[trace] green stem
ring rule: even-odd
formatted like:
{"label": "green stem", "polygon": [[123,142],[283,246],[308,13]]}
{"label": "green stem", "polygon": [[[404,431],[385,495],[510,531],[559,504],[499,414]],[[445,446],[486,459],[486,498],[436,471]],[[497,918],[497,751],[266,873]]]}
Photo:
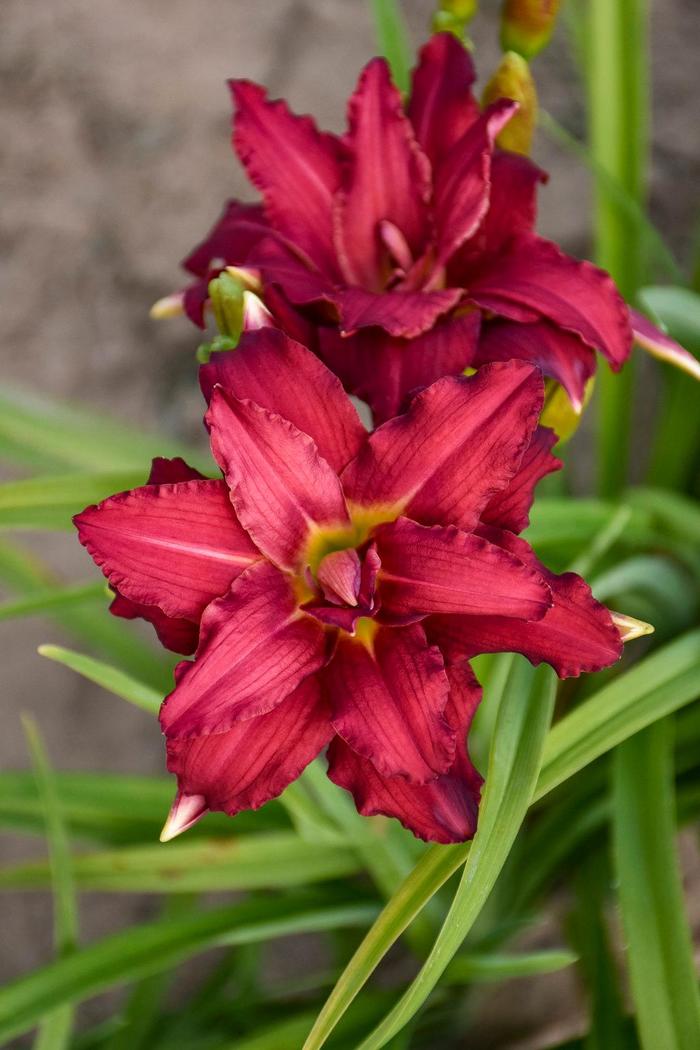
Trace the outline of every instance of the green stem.
{"label": "green stem", "polygon": [[[590,144],[593,158],[636,203],[643,204],[645,196],[648,109],[647,76],[647,0],[590,0],[586,70],[588,77]],[[629,362],[619,376],[602,368],[598,388],[599,423],[598,468],[601,495],[615,497],[625,485],[629,462],[633,373]],[[631,299],[643,280],[644,261],[639,227],[611,193],[605,179],[597,177],[595,185],[595,218],[596,258],[600,265],[611,273],[625,298]]]}

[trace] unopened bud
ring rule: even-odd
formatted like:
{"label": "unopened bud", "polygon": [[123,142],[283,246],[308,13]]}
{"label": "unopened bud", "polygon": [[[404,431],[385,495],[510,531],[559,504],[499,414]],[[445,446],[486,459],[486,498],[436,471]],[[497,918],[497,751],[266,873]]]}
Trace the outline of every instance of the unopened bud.
{"label": "unopened bud", "polygon": [[508,98],[518,102],[519,108],[496,138],[497,145],[503,149],[526,155],[530,152],[536,121],[538,108],[536,88],[528,63],[518,54],[510,50],[503,57],[496,71],[485,87],[483,95],[484,107],[501,98]]}
{"label": "unopened bud", "polygon": [[583,412],[592,395],[595,381],[592,376],[585,385],[583,399],[571,399],[564,388],[554,379],[549,378],[545,379],[545,402],[540,421],[543,425],[553,429],[561,442],[569,440],[577,430],[581,422]]}
{"label": "unopened bud", "polygon": [[238,341],[243,330],[244,308],[244,287],[241,280],[226,271],[222,271],[219,276],[211,280],[208,287],[210,301],[216,324],[220,334],[234,341],[234,346]]}
{"label": "unopened bud", "polygon": [[547,46],[552,36],[561,0],[504,0],[501,29],[501,46],[504,51],[514,51],[527,59],[531,59]]}
{"label": "unopened bud", "polygon": [[478,6],[478,0],[441,0],[432,20],[432,28],[434,32],[451,32],[458,37],[463,38],[467,26],[475,14]]}

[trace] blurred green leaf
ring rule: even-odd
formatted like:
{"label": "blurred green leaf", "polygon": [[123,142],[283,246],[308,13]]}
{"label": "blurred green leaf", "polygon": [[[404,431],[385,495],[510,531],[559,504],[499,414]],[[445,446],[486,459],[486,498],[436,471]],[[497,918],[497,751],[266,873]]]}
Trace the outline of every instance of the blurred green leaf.
{"label": "blurred green leaf", "polygon": [[263,897],[220,909],[203,912],[177,920],[167,919],[134,927],[92,944],[63,959],[57,960],[4,987],[0,992],[0,1042],[28,1030],[57,1007],[91,998],[108,988],[140,979],[145,976],[176,966],[189,957],[215,946],[255,943],[293,934],[350,927],[362,927],[372,921],[378,909],[370,904],[341,903],[315,906],[305,899]]}
{"label": "blurred green leaf", "polygon": [[80,674],[110,692],[149,713],[157,715],[163,699],[162,694],[122,671],[92,657],[55,645],[43,644],[37,649],[40,655],[63,665]]}
{"label": "blurred green leaf", "polygon": [[[223,838],[177,842],[73,856],[72,869],[76,884],[82,891],[164,893],[200,892],[296,886],[352,875],[362,869],[354,851],[337,843],[331,846],[321,842],[311,844],[290,831]],[[43,889],[50,883],[50,872],[46,864],[32,862],[0,870],[0,889]],[[231,831],[235,830],[234,822],[230,821]]]}
{"label": "blurred green leaf", "polygon": [[190,449],[160,435],[139,432],[137,428],[112,421],[107,418],[45,400],[27,392],[3,387],[0,391],[0,458],[40,470],[50,470],[63,467],[102,471],[138,471],[144,483],[152,458],[158,456],[183,456],[196,467],[201,457]]}
{"label": "blurred green leaf", "polygon": [[[155,842],[171,804],[175,783],[168,777],[131,776],[105,773],[54,773],[54,779],[65,821],[72,837],[108,844]],[[21,832],[35,834],[43,832],[43,814],[32,775],[24,771],[0,772],[0,826]],[[240,813],[234,821],[222,814],[209,814],[188,832],[188,839],[263,831],[288,826],[280,803],[274,800],[260,810]]]}
{"label": "blurred green leaf", "polygon": [[83,604],[98,599],[104,602],[105,598],[105,583],[91,582],[92,583],[50,587],[27,596],[0,604],[0,621],[29,616],[45,614],[71,606]]}
{"label": "blurred green leaf", "polygon": [[19,529],[47,529],[54,530],[73,529],[71,518],[87,506],[98,502],[112,495],[145,484],[144,471],[132,471],[116,473],[89,473],[41,476],[0,484],[0,527]]}
{"label": "blurred green leaf", "polygon": [[405,94],[409,90],[410,80],[410,70],[412,62],[411,52],[408,44],[407,35],[398,0],[371,0],[377,38],[378,52],[386,58],[391,68],[393,80],[401,92]]}
{"label": "blurred green leaf", "polygon": [[671,730],[670,721],[663,719],[617,748],[614,761],[614,848],[620,901],[627,946],[627,956],[638,1031],[643,1050],[672,1047],[676,1050],[695,1050],[700,1044],[700,997],[691,940],[685,913],[681,876],[676,852]]}
{"label": "blurred green leaf", "polygon": [[[54,945],[58,959],[68,957],[76,950],[78,935],[78,914],[69,843],[58,795],[46,752],[35,723],[25,715],[23,724],[46,824],[46,834],[49,851],[48,882],[52,886],[54,915]],[[73,1023],[73,1013],[70,1006],[61,1005],[44,1019],[35,1042],[35,1050],[61,1050],[68,1046]]]}
{"label": "blurred green leaf", "polygon": [[672,337],[693,353],[700,354],[700,295],[686,287],[670,286],[651,286],[640,289],[637,296],[640,303],[669,333]]}
{"label": "blurred green leaf", "polygon": [[424,1003],[469,932],[487,900],[525,817],[540,768],[543,745],[553,711],[556,679],[550,668],[542,667],[535,670],[520,657],[513,657],[511,672],[501,700],[477,831],[467,858],[461,881],[439,935],[423,967],[396,1005],[361,1044],[361,1050],[374,1050],[384,1045],[407,1024]]}
{"label": "blurred green leaf", "polygon": [[535,794],[537,800],[599,756],[648,725],[695,699],[700,693],[700,628],[684,635],[645,658],[632,668],[614,679],[566,716],[552,728],[545,744],[542,766]]}
{"label": "blurred green leaf", "polygon": [[575,964],[578,958],[574,952],[563,950],[546,950],[517,954],[466,954],[455,957],[444,972],[444,984],[457,984],[477,982],[496,982],[558,972]]}

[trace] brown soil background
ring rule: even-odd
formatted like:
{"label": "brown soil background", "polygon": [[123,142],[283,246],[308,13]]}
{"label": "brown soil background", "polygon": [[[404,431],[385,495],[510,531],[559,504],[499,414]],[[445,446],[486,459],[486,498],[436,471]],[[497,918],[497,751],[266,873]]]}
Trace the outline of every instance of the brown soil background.
{"label": "brown soil background", "polygon": [[[128,4],[94,0],[51,0],[41,3],[4,0],[0,6],[1,296],[5,350],[2,380],[192,440],[198,433],[201,412],[192,357],[198,335],[183,321],[153,323],[147,316],[151,302],[179,285],[178,261],[211,225],[225,196],[252,196],[230,151],[227,76],[246,76],[263,82],[300,112],[313,112],[322,126],[341,128],[346,100],[361,65],[374,51],[373,32],[363,0],[132,0]],[[44,664],[35,651],[40,641],[62,640],[53,625],[34,620],[2,625],[2,768],[27,765],[18,712],[35,713],[57,768],[156,773],[163,767],[159,732],[147,717],[60,668]],[[700,10],[696,0],[656,0],[652,29],[654,116],[651,189],[652,216],[681,260],[687,257],[697,216],[700,139],[696,100]],[[576,255],[590,252],[590,180],[578,162],[540,135],[534,156],[553,176],[541,195],[540,229]],[[50,907],[43,895],[5,896],[0,901],[3,928],[0,981],[21,973],[50,958]],[[575,135],[584,135],[582,95],[563,32],[534,65],[542,104]],[[152,901],[94,896],[84,898],[81,920],[88,940],[152,914]],[[69,578],[88,579],[91,566],[72,538],[37,537],[36,544]],[[485,1035],[479,1046],[515,1047],[529,1027],[534,997],[522,981],[506,1002],[517,1021],[509,1033]],[[484,0],[475,31],[481,83],[497,61],[497,2]],[[408,0],[403,4],[416,44],[425,37],[432,2]],[[578,441],[577,480],[586,487],[591,426]],[[656,372],[643,367],[644,405],[653,403]],[[542,989],[535,1000],[539,1022],[553,1014]],[[27,843],[2,845],[5,859],[28,854]],[[562,1000],[560,983],[548,978],[548,993]],[[519,1018],[517,1004],[531,1006]]]}

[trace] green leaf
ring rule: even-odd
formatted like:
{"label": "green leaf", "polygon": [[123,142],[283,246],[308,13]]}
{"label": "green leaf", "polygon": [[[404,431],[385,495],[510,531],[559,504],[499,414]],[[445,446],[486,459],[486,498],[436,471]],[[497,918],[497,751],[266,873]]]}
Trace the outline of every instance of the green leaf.
{"label": "green leaf", "polygon": [[197,467],[201,458],[197,452],[160,435],[140,432],[137,428],[117,423],[104,417],[41,399],[30,393],[5,387],[0,390],[0,457],[39,470],[51,470],[62,467],[101,471],[139,471],[142,484],[154,456],[182,456]]}
{"label": "green leaf", "polygon": [[[73,878],[82,891],[162,893],[181,893],[297,886],[353,875],[361,869],[354,850],[336,843],[330,846],[322,842],[311,844],[292,832],[278,832],[234,837],[157,844],[74,856],[72,862]],[[0,869],[0,889],[43,889],[51,881],[47,864],[31,863]],[[230,830],[235,832],[236,824],[230,820]]]}
{"label": "green leaf", "polygon": [[693,353],[700,354],[700,295],[686,287],[668,286],[649,286],[641,289],[638,293],[638,299],[641,305],[666,328],[672,337]]}
{"label": "green leaf", "polygon": [[556,724],[549,734],[545,744],[542,766],[535,794],[537,800],[604,753],[645,727],[693,700],[700,694],[700,628],[686,634],[647,657],[631,669],[614,679]]}
{"label": "green leaf", "polygon": [[461,881],[440,933],[428,958],[417,976],[392,1010],[361,1044],[361,1050],[375,1050],[384,1045],[409,1022],[426,1000],[477,919],[505,862],[525,816],[536,783],[541,761],[543,744],[553,711],[556,678],[550,668],[542,667],[535,670],[521,658],[513,657],[512,670],[501,701],[478,826],[465,866]]}
{"label": "green leaf", "polygon": [[[46,833],[49,850],[48,880],[53,892],[54,924],[54,943],[57,956],[64,959],[76,950],[78,935],[78,915],[69,844],[58,795],[47,755],[36,725],[31,719],[25,716],[23,723],[46,824]],[[35,1044],[35,1050],[61,1050],[68,1045],[73,1022],[73,1014],[70,1008],[62,1005],[45,1018]]]}
{"label": "green leaf", "polygon": [[103,583],[90,582],[92,583],[50,587],[27,596],[0,604],[0,621],[21,617],[45,614],[71,606],[84,604],[99,599],[104,604],[105,587]]}
{"label": "green leaf", "polygon": [[[471,844],[435,847],[428,850],[388,903],[346,967],[318,1017],[303,1050],[316,1050],[324,1044],[333,1029],[385,954],[430,899],[456,870],[467,861],[461,886],[429,959],[426,984],[437,978],[463,941],[462,929],[476,917],[496,878],[510,845],[509,831],[516,834],[520,807],[527,807],[532,766],[537,772],[541,742],[550,719],[553,700],[553,676],[548,669],[533,670],[520,658],[507,656],[500,660],[502,671],[487,700],[499,703],[499,712],[489,768],[477,835]],[[377,1031],[383,1039],[389,1027],[397,1031],[401,1024],[393,1025],[395,1010]],[[500,831],[488,841],[488,830],[496,820]],[[475,878],[478,886],[472,897],[468,890]],[[404,997],[397,1008],[403,1017]],[[420,978],[419,995],[424,985]]]}
{"label": "green leaf", "polygon": [[127,472],[56,475],[43,476],[0,484],[0,527],[19,529],[49,529],[56,530],[73,529],[71,518],[87,506],[98,502],[112,495],[145,484],[145,470]]}
{"label": "green leaf", "polygon": [[389,63],[394,81],[401,92],[407,94],[410,84],[411,52],[408,44],[406,30],[400,10],[398,0],[370,0],[374,19],[379,53],[385,57]]}
{"label": "green leaf", "polygon": [[83,654],[55,645],[44,644],[39,647],[38,651],[42,656],[66,666],[119,697],[152,714],[158,714],[163,697],[160,693],[129,675],[103,662]]}
{"label": "green leaf", "polygon": [[575,953],[565,950],[546,950],[536,952],[513,955],[505,954],[466,954],[455,957],[447,968],[444,975],[444,983],[455,984],[478,982],[496,982],[558,972],[575,964],[578,958]]}
{"label": "green leaf", "polygon": [[0,1043],[26,1031],[58,1007],[90,998],[111,987],[134,981],[177,965],[190,957],[215,946],[249,944],[300,933],[366,926],[377,913],[374,905],[343,903],[314,906],[304,899],[266,897],[174,920],[170,918],[128,929],[84,948],[70,956],[53,962],[4,987],[0,992]]}
{"label": "green leaf", "polygon": [[[175,783],[168,777],[131,776],[103,773],[79,773],[61,772],[53,774],[64,818],[72,837],[109,845],[156,841],[172,801]],[[0,772],[0,826],[24,833],[43,833],[43,814],[32,775],[24,771]],[[260,810],[241,813],[235,819],[235,824],[223,814],[209,814],[188,832],[187,840],[236,834],[254,833],[289,826],[279,802],[272,801]]]}
{"label": "green leaf", "polygon": [[685,914],[681,876],[676,852],[671,727],[664,719],[630,739],[616,751],[614,763],[614,850],[620,901],[627,945],[627,956],[638,1031],[643,1050],[672,1047],[676,1050],[695,1050],[700,1044],[700,997],[690,934]]}

